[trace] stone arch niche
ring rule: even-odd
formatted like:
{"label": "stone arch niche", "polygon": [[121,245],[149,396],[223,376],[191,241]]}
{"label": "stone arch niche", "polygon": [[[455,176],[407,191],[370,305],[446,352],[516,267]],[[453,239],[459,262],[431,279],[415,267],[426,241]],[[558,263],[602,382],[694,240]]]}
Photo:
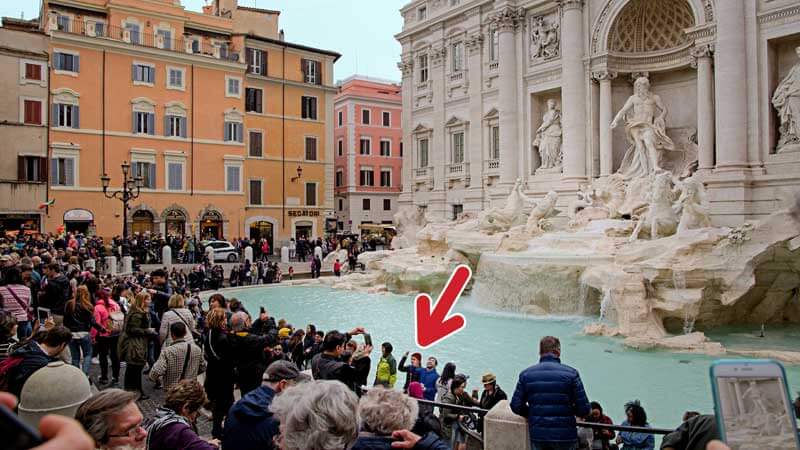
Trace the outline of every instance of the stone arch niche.
{"label": "stone arch niche", "polygon": [[163,210],[161,214],[161,221],[163,225],[161,230],[163,235],[183,236],[188,234],[186,227],[189,221],[189,213],[185,208],[177,204],[172,204]]}
{"label": "stone arch niche", "polygon": [[[667,134],[674,142],[676,150],[663,156],[670,160],[661,162],[680,173],[697,159],[698,102],[686,99],[696,99],[698,78],[693,52],[699,41],[705,39],[713,41],[711,28],[707,26],[708,17],[713,17],[713,4],[704,0],[607,0],[593,25],[590,64],[594,78],[600,86],[601,123],[607,116],[610,103],[610,117],[614,117],[633,93],[633,82],[641,75],[649,79],[651,92],[660,97],[667,111],[666,122]],[[609,122],[597,124],[600,129],[599,161],[609,161],[611,167],[603,175],[617,171],[630,144],[623,124],[610,132],[610,140],[603,140],[603,127],[608,127]],[[602,104],[607,105],[604,113]],[[610,98],[602,98],[610,93]]]}
{"label": "stone arch niche", "polygon": [[146,204],[142,203],[134,206],[129,209],[127,219],[129,227],[131,233],[135,233],[142,234],[146,232],[155,233],[159,231],[160,216],[153,208]]}

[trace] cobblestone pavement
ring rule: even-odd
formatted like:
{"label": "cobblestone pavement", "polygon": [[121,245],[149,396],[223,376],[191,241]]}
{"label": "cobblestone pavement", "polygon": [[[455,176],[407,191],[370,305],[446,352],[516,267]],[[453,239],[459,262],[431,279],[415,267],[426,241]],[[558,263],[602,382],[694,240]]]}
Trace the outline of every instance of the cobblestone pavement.
{"label": "cobblestone pavement", "polygon": [[[145,425],[149,425],[155,416],[156,409],[164,403],[166,393],[162,388],[156,389],[154,384],[144,373],[142,383],[144,392],[149,398],[145,400],[138,400],[137,403],[145,419]],[[116,385],[109,385],[98,386],[97,381],[100,376],[100,371],[99,364],[94,360],[92,366],[90,373],[93,385],[102,390],[114,387],[121,389],[125,371],[124,362],[120,374],[120,382]],[[202,413],[197,420],[197,430],[200,436],[204,438],[210,438],[212,425],[209,412],[207,417]],[[202,384],[202,374],[199,380]],[[200,412],[206,413],[205,409]]]}

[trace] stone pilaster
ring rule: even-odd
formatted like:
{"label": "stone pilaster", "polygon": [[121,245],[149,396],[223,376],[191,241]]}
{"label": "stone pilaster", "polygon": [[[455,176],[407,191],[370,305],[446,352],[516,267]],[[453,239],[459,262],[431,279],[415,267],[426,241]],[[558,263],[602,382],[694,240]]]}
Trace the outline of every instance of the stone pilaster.
{"label": "stone pilaster", "polygon": [[610,125],[613,120],[612,87],[612,80],[618,76],[615,72],[604,71],[602,72],[597,72],[593,74],[594,79],[598,81],[599,85],[599,138],[600,160],[600,176],[607,176],[612,174],[614,170],[613,165],[613,135]]}
{"label": "stone pilaster", "polygon": [[561,35],[562,61],[562,106],[563,146],[563,180],[568,181],[583,181],[586,177],[586,112],[585,108],[586,94],[586,84],[583,60],[584,52],[583,25],[583,0],[559,0],[562,14]]}
{"label": "stone pilaster", "polygon": [[692,51],[692,66],[697,69],[697,126],[698,156],[699,170],[711,170],[714,166],[715,121],[714,100],[713,45],[707,44],[695,47]]}
{"label": "stone pilaster", "polygon": [[524,16],[523,12],[514,7],[506,6],[494,14],[492,20],[498,31],[499,39],[499,90],[498,99],[500,142],[500,188],[509,188],[513,185],[517,176],[517,155],[520,149],[518,139],[517,76],[518,76],[515,39],[516,32]]}
{"label": "stone pilaster", "polygon": [[402,185],[402,192],[399,198],[399,206],[410,206],[413,202],[413,170],[414,166],[413,162],[415,146],[411,132],[414,126],[410,123],[412,119],[414,83],[413,76],[414,67],[413,58],[410,54],[404,56],[398,64],[402,74],[402,115],[403,133],[402,140],[404,148],[401,179]]}
{"label": "stone pilaster", "polygon": [[[469,172],[470,181],[468,197],[475,200],[465,202],[465,209],[470,205],[479,205],[482,191],[482,180],[483,160],[485,156],[482,137],[483,125],[482,96],[480,96],[483,67],[482,52],[483,36],[479,29],[469,34],[467,41],[467,65],[468,70],[467,77],[470,91],[469,100],[469,123],[467,148],[469,153],[467,157],[469,164]],[[480,211],[476,209],[473,213]]]}
{"label": "stone pilaster", "polygon": [[747,59],[745,33],[745,19],[744,0],[716,2],[716,18],[715,71],[717,116],[716,121],[716,136],[717,140],[716,165],[717,169],[743,169],[747,167],[747,144],[748,140],[747,129],[747,90],[746,75]]}

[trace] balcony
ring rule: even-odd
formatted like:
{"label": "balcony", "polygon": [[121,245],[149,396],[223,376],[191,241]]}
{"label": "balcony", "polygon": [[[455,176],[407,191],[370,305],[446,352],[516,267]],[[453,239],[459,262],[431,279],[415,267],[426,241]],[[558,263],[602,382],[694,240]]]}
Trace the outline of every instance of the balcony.
{"label": "balcony", "polygon": [[469,163],[465,162],[455,163],[447,165],[447,179],[461,179],[469,177]]}
{"label": "balcony", "polygon": [[495,61],[496,62],[490,62],[488,66],[490,72],[496,72],[499,68],[499,62]]}
{"label": "balcony", "polygon": [[457,83],[463,81],[464,77],[464,73],[463,71],[459,71],[459,72],[452,73],[449,78],[450,82],[453,83]]}
{"label": "balcony", "polygon": [[500,163],[499,159],[491,159],[485,161],[485,165],[484,170],[486,174],[498,174],[499,172],[500,167]]}
{"label": "balcony", "polygon": [[178,39],[167,39],[161,34],[144,33],[117,26],[112,26],[102,22],[72,20],[65,26],[58,24],[56,15],[51,15],[48,24],[48,32],[56,31],[70,34],[102,39],[108,39],[127,43],[135,46],[158,49],[180,53],[190,54],[234,62],[241,62],[240,53],[230,46],[214,46],[203,43],[201,39],[196,40],[188,35]]}
{"label": "balcony", "polygon": [[432,177],[432,167],[422,167],[414,170],[415,175],[415,179],[419,180],[423,180]]}

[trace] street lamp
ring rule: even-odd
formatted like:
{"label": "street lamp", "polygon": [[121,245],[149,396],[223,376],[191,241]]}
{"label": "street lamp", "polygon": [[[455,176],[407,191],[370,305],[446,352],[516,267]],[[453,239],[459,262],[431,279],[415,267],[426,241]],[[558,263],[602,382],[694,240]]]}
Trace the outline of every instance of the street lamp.
{"label": "street lamp", "polygon": [[129,208],[129,202],[138,198],[140,194],[140,190],[143,184],[143,178],[140,176],[133,177],[130,173],[131,165],[125,160],[121,165],[123,175],[122,186],[121,190],[109,192],[108,190],[110,183],[110,177],[105,173],[100,177],[104,195],[110,199],[116,198],[123,202],[123,239],[128,237],[127,213]]}
{"label": "street lamp", "polygon": [[292,177],[290,182],[294,182],[298,180],[302,177],[302,171],[303,171],[302,167],[298,165],[297,170],[296,168],[297,175],[296,177]]}

